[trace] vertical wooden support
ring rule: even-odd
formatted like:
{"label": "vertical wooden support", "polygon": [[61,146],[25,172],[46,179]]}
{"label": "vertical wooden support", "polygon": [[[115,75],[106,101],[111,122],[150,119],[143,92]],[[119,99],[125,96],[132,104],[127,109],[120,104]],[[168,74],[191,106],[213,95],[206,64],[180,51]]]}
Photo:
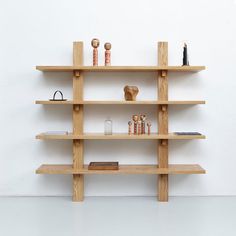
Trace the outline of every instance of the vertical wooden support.
{"label": "vertical wooden support", "polygon": [[[158,100],[165,101],[169,100],[168,99],[168,72],[165,70],[163,70],[158,72]],[[158,107],[158,133],[161,134],[168,134],[168,106],[166,105],[161,105],[159,106]],[[158,163],[160,168],[168,168],[168,140],[159,140],[158,143]],[[168,201],[168,175],[166,174],[160,174],[158,177],[158,200],[161,201]],[[168,42],[158,42],[158,66],[168,66]]]}
{"label": "vertical wooden support", "polygon": [[[73,105],[73,131],[74,135],[83,134],[83,105]],[[73,201],[83,201],[84,197],[84,176],[80,174],[74,174],[73,177]],[[83,140],[73,140],[73,168],[76,169],[83,168],[83,162],[84,164],[83,155]],[[83,100],[83,76],[82,72],[78,71],[74,71],[73,82],[73,101],[78,101]],[[73,65],[76,66],[83,65],[83,42],[74,42],[73,45]]]}

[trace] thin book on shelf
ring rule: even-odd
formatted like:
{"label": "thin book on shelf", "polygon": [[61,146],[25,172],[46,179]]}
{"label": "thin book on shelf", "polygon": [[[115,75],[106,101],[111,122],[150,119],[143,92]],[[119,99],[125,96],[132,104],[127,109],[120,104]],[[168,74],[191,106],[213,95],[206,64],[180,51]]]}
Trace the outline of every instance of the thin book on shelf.
{"label": "thin book on shelf", "polygon": [[175,135],[201,135],[201,133],[197,132],[174,132]]}

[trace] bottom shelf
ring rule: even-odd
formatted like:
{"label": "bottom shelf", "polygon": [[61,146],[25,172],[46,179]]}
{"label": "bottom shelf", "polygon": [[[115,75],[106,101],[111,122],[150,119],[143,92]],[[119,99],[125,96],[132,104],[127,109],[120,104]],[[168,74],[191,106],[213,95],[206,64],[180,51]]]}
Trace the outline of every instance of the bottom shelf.
{"label": "bottom shelf", "polygon": [[37,174],[205,174],[205,171],[200,165],[196,164],[172,164],[167,168],[158,168],[158,165],[121,165],[119,166],[119,170],[88,170],[88,165],[84,165],[84,169],[74,169],[73,170],[72,165],[41,165],[36,171]]}

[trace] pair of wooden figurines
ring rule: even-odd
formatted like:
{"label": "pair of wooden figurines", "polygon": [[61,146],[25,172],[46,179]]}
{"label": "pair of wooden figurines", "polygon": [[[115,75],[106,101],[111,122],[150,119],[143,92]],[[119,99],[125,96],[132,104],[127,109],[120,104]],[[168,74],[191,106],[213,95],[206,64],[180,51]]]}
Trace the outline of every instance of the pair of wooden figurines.
{"label": "pair of wooden figurines", "polygon": [[[91,44],[93,48],[93,66],[98,66],[98,48],[100,44],[100,41],[98,39],[94,38],[93,40],[92,38]],[[108,42],[104,44],[105,52],[105,66],[110,66],[111,64],[111,53],[110,51],[111,47],[111,43],[108,43]]]}
{"label": "pair of wooden figurines", "polygon": [[[146,133],[146,127],[145,129],[146,125],[145,121],[146,119],[146,115],[134,115],[132,116],[133,124],[132,124],[132,121],[129,121],[128,124],[128,134],[131,135],[132,133],[132,125],[133,125],[133,134],[136,135],[141,135]],[[152,134],[151,133],[151,122],[147,122],[148,131],[148,135]]]}

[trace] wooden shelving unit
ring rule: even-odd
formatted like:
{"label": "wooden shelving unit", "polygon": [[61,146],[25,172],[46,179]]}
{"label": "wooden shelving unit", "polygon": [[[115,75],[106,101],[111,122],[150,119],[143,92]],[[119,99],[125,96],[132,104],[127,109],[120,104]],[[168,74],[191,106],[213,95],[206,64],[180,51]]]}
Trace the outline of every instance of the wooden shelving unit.
{"label": "wooden shelving unit", "polygon": [[[73,165],[42,165],[36,171],[37,174],[71,174],[73,177],[73,201],[83,201],[84,197],[84,175],[89,174],[151,174],[158,175],[158,197],[159,201],[168,201],[168,176],[171,174],[204,174],[205,170],[197,164],[168,164],[168,140],[182,140],[205,139],[205,135],[176,135],[173,133],[169,133],[168,126],[168,109],[169,105],[192,105],[205,104],[205,101],[193,101],[189,100],[181,101],[172,101],[168,100],[168,72],[197,72],[205,69],[205,66],[168,66],[168,42],[158,42],[158,66],[152,66],[83,66],[83,42],[74,42],[73,47],[73,66],[36,66],[36,69],[45,72],[73,72],[73,100],[63,101],[58,101],[38,100],[34,103],[45,105],[73,105],[73,110],[72,114],[73,120],[73,132],[65,135],[52,135],[45,133],[38,134],[35,138],[45,140],[73,140]],[[158,122],[158,133],[153,133],[150,135],[129,135],[125,133],[115,133],[111,135],[105,135],[102,133],[83,133],[83,111],[84,105],[157,105]],[[119,101],[115,100],[111,101],[89,101],[83,100],[83,83],[84,77],[83,72],[154,72],[157,76],[157,83],[158,99],[154,101]],[[120,165],[118,170],[88,170],[88,166],[84,164],[83,149],[84,151],[84,140],[123,140],[157,140],[158,147],[157,154],[157,161],[158,165]]]}
{"label": "wooden shelving unit", "polygon": [[38,104],[49,105],[71,105],[75,104],[98,105],[190,105],[205,104],[205,101],[76,101],[78,102],[72,101],[60,101],[38,100],[34,103]]}

